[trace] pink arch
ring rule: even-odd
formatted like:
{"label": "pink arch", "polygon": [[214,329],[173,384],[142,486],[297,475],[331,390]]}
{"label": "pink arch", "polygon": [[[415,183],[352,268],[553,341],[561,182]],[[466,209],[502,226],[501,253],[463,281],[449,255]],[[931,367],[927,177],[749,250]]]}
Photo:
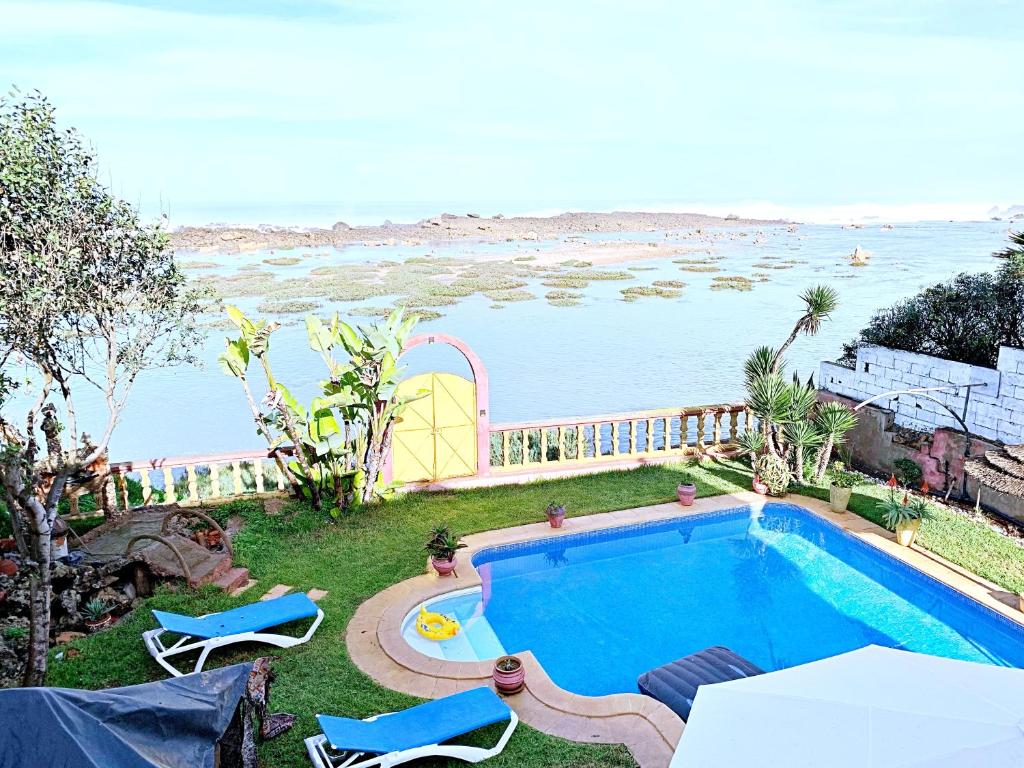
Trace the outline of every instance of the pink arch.
{"label": "pink arch", "polygon": [[[467,343],[456,337],[441,333],[429,333],[418,335],[408,339],[403,347],[403,354],[421,345],[440,343],[453,347],[461,353],[470,366],[476,387],[477,431],[477,475],[481,476],[489,474],[490,460],[489,397],[489,381],[487,371],[482,361]],[[392,479],[392,458],[389,452],[383,472],[383,479],[388,484]]]}

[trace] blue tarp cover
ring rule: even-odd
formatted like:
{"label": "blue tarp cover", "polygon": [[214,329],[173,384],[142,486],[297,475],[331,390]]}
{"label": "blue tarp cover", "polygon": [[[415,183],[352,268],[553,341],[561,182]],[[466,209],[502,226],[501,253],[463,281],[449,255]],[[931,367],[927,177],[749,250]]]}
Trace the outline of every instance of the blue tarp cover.
{"label": "blue tarp cover", "polygon": [[0,768],[213,768],[216,744],[226,730],[245,691],[252,664],[247,663],[142,685],[94,691],[56,688],[27,688],[0,690]]}

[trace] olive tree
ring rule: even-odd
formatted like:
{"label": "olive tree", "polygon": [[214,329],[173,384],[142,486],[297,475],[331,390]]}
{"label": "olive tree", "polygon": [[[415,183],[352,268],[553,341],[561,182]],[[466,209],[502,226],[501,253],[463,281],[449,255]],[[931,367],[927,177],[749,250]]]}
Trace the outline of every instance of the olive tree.
{"label": "olive tree", "polygon": [[[42,685],[46,674],[51,602],[51,532],[64,488],[104,455],[136,378],[144,370],[194,360],[191,351],[197,339],[194,320],[201,298],[189,289],[175,265],[165,234],[157,227],[143,226],[132,206],[112,196],[98,181],[95,157],[74,130],[58,129],[53,108],[43,96],[13,93],[0,101],[0,484],[31,591],[31,622],[25,685]],[[98,388],[106,408],[90,440],[84,432],[75,397],[87,388]]]}

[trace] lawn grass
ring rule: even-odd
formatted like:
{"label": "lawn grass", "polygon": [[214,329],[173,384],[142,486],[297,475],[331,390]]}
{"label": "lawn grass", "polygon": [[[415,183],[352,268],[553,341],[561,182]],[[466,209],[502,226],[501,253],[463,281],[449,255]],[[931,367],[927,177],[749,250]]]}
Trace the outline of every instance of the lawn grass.
{"label": "lawn grass", "polygon": [[[447,521],[460,535],[543,520],[543,510],[550,501],[564,503],[571,517],[672,501],[682,470],[691,471],[701,497],[750,489],[750,470],[742,462],[720,461],[697,467],[672,464],[515,486],[453,492],[408,494],[330,524],[301,504],[291,504],[280,517],[266,516],[260,501],[240,501],[214,509],[219,520],[238,513],[247,523],[235,540],[236,560],[249,568],[259,584],[240,598],[231,598],[212,589],[176,593],[164,589],[113,628],[63,648],[64,658],[53,661],[48,682],[52,685],[92,688],[126,685],[165,677],[145,652],[139,635],[155,625],[148,609],[154,607],[196,615],[248,603],[274,584],[284,583],[302,590],[321,588],[330,592],[321,602],[327,618],[310,643],[285,651],[262,646],[214,655],[212,666],[251,659],[260,653],[280,655],[274,666],[278,676],[272,694],[272,710],[294,712],[299,718],[293,731],[261,746],[262,766],[287,768],[309,765],[300,739],[317,731],[313,713],[324,712],[360,718],[414,705],[417,699],[383,688],[361,673],[350,661],[344,641],[345,628],[358,605],[387,586],[423,572],[425,560],[422,544],[431,526]],[[1024,586],[1024,550],[983,525],[947,510],[922,525],[921,545],[1005,587]],[[487,763],[494,766],[540,767],[631,766],[634,761],[622,746],[575,744],[521,726],[503,754]],[[888,490],[877,485],[856,488],[850,510],[877,522],[874,505]],[[827,499],[826,488],[800,488],[799,492]],[[475,736],[481,742],[496,738],[494,728]],[[422,765],[448,765],[443,760]]]}

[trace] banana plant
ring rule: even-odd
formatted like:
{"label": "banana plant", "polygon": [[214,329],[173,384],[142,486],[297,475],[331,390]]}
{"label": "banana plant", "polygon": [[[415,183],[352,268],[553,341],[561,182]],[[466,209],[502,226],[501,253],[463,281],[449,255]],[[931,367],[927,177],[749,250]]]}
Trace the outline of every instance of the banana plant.
{"label": "banana plant", "polygon": [[[235,339],[226,339],[226,350],[217,359],[224,373],[239,378],[259,435],[264,437],[279,469],[296,493],[308,496],[315,509],[321,509],[320,491],[316,485],[310,485],[309,481],[315,474],[302,449],[301,429],[295,417],[296,411],[280,407],[282,400],[281,388],[273,374],[269,359],[271,335],[280,327],[280,323],[261,320],[250,320],[236,307],[228,305],[225,312],[241,334]],[[268,395],[264,400],[271,409],[265,414],[253,396],[248,377],[248,367],[252,356],[259,361],[267,383]],[[293,446],[292,459],[286,461],[282,455],[286,436]]]}

